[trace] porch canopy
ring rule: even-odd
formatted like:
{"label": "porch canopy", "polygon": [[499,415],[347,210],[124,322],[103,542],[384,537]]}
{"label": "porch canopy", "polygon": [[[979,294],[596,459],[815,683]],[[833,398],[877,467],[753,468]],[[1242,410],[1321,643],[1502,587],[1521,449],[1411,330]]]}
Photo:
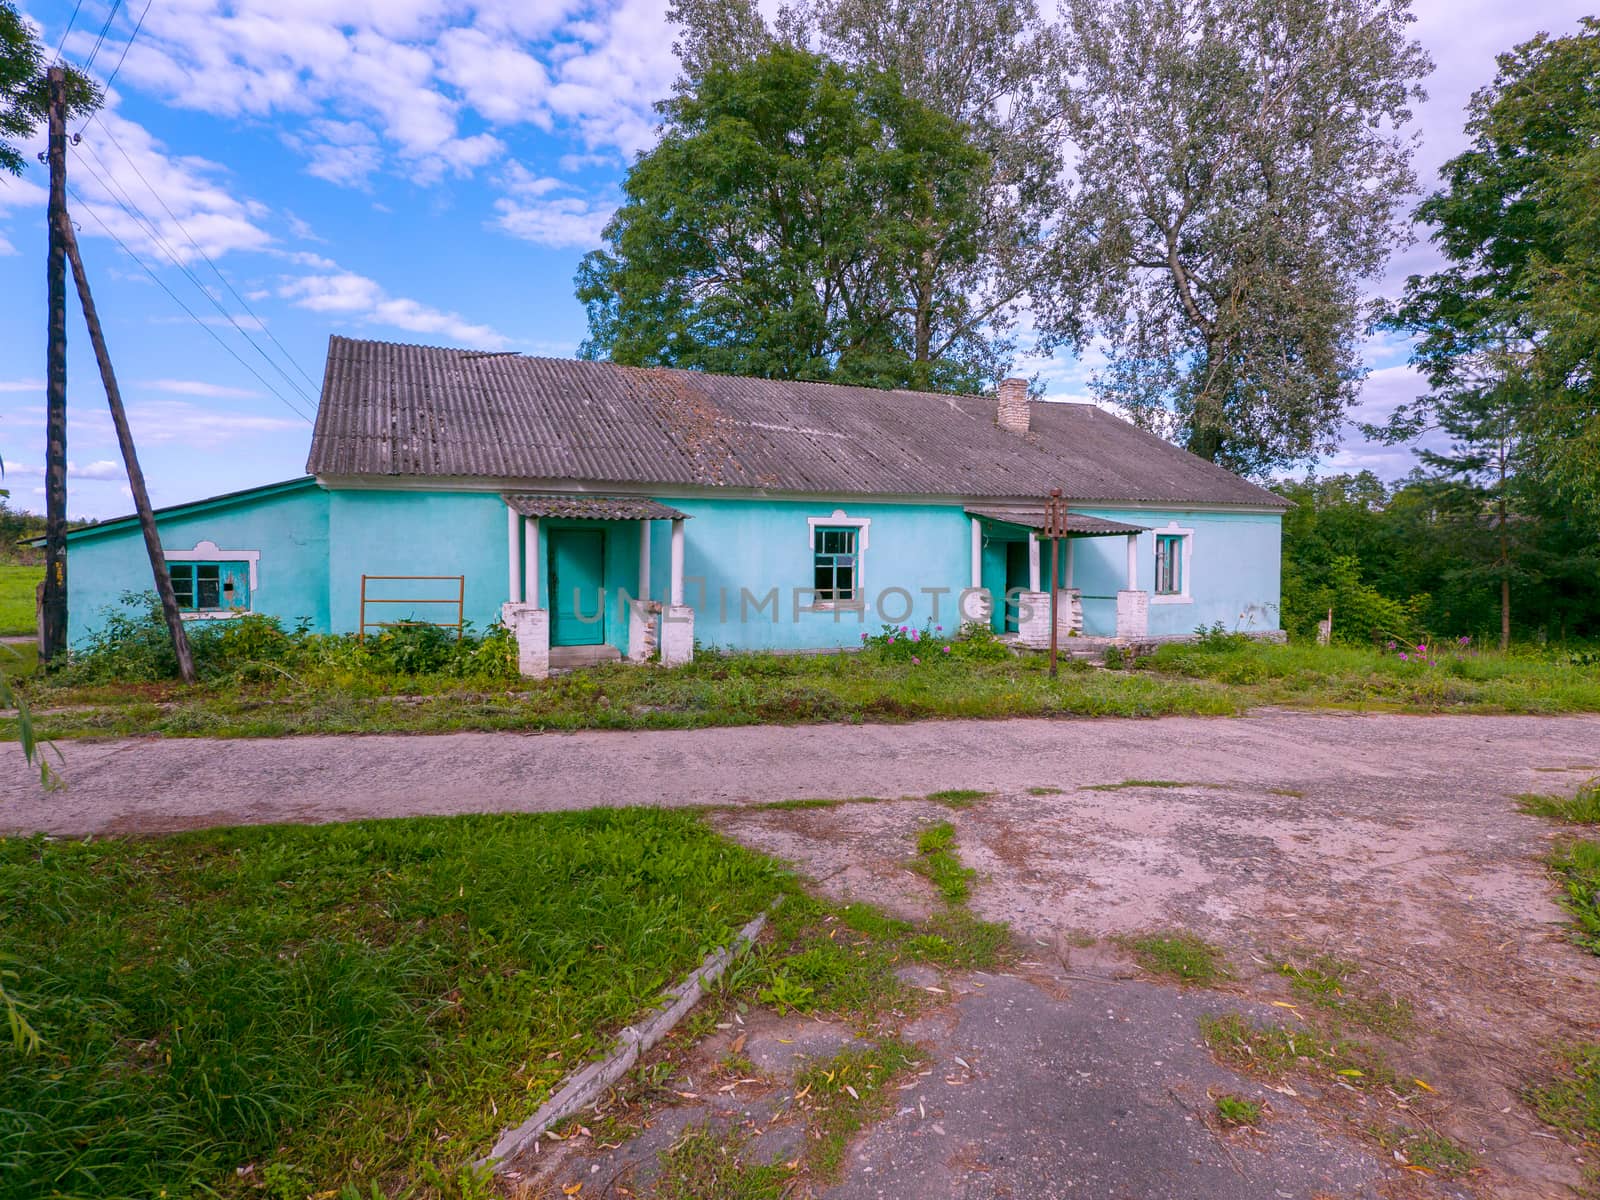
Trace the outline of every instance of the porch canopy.
{"label": "porch canopy", "polygon": [[[541,518],[606,521],[642,521],[666,520],[671,521],[669,603],[677,608],[683,605],[684,522],[690,515],[647,497],[621,497],[578,494],[501,493],[507,508],[510,569],[509,601],[520,604],[526,594],[528,605],[538,608],[539,527]],[[638,599],[650,598],[651,539],[646,525],[639,540]]]}
{"label": "porch canopy", "polygon": [[[1047,528],[1045,504],[1023,504],[966,506],[965,512],[972,520],[973,529],[971,575],[974,590],[982,586],[980,523],[984,521],[1005,524],[1028,530],[1029,566],[1029,591],[1040,592],[1041,571],[1039,531]],[[1064,586],[1073,589],[1074,567],[1073,543],[1079,537],[1124,536],[1127,540],[1127,588],[1131,591],[1137,587],[1137,537],[1149,528],[1068,511],[1066,520],[1068,536],[1065,542]]]}
{"label": "porch canopy", "polygon": [[557,495],[533,493],[507,493],[503,498],[508,507],[521,516],[573,519],[624,520],[689,519],[687,514],[651,499],[639,497],[613,497],[586,495]]}
{"label": "porch canopy", "polygon": [[[964,508],[967,515],[987,520],[1009,524],[1032,530],[1046,529],[1045,506],[1040,505],[1002,506],[971,506]],[[1137,535],[1149,528],[1072,512],[1067,515],[1067,529],[1070,536],[1083,537],[1126,535]]]}

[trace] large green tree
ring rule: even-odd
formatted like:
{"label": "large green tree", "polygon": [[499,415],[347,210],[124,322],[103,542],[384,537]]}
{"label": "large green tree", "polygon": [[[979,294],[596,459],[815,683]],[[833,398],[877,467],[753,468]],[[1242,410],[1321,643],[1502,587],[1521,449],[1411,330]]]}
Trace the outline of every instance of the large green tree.
{"label": "large green tree", "polygon": [[[30,137],[46,119],[48,108],[46,75],[47,57],[36,30],[8,0],[0,0],[0,170],[19,176],[25,168],[25,159],[17,143]],[[99,91],[93,83],[75,69],[67,69],[68,113],[75,117],[93,110],[100,101]]]}
{"label": "large green tree", "polygon": [[1448,450],[1419,449],[1422,464],[1440,484],[1457,490],[1460,506],[1478,513],[1466,539],[1466,553],[1484,559],[1498,588],[1502,642],[1511,637],[1513,585],[1531,582],[1549,523],[1562,524],[1570,510],[1600,521],[1600,209],[1600,23],[1589,18],[1571,38],[1538,37],[1501,56],[1496,80],[1473,97],[1467,129],[1471,145],[1442,168],[1443,187],[1425,200],[1416,213],[1447,261],[1443,269],[1411,278],[1390,323],[1416,337],[1414,361],[1428,377],[1429,392],[1397,410],[1386,427],[1370,431],[1391,441],[1408,441],[1432,430],[1443,434]]}
{"label": "large green tree", "polygon": [[1259,474],[1332,449],[1363,376],[1360,343],[1366,331],[1362,286],[1377,276],[1401,234],[1394,221],[1399,203],[1414,185],[1405,126],[1430,63],[1410,34],[1407,0],[1063,0],[1061,101],[1077,184],[1062,221],[1051,281],[1036,299],[1045,325],[1056,338],[1108,356],[1093,386],[1143,425],[1235,470]]}
{"label": "large green tree", "polygon": [[664,127],[658,146],[638,159],[624,184],[626,199],[604,232],[607,246],[585,257],[578,274],[578,296],[587,306],[590,334],[582,353],[635,365],[672,365],[730,373],[958,391],[975,390],[999,371],[1011,352],[1001,312],[982,301],[984,195],[991,165],[968,127],[906,94],[893,73],[844,67],[803,50],[779,44],[740,64],[711,63],[697,80],[661,105]]}

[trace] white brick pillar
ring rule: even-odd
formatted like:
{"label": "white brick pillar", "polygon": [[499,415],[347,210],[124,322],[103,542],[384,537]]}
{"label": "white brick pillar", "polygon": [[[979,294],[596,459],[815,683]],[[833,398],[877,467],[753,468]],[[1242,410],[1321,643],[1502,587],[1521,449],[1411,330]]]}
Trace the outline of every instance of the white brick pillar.
{"label": "white brick pillar", "polygon": [[669,603],[662,613],[660,643],[660,658],[663,665],[673,666],[692,662],[694,647],[694,609],[683,602],[684,558],[685,554],[683,518],[674,518],[671,524]]}
{"label": "white brick pillar", "polygon": [[548,611],[523,603],[508,603],[502,606],[501,621],[511,632],[517,644],[519,673],[526,677],[535,678],[548,678],[550,666],[550,628]]}
{"label": "white brick pillar", "polygon": [[653,659],[658,649],[657,623],[664,607],[658,602],[636,598],[629,603],[628,661],[638,663],[648,662]]}
{"label": "white brick pillar", "polygon": [[1023,646],[1034,649],[1045,649],[1049,644],[1050,597],[1048,593],[1034,590],[1018,593],[1018,620],[1017,643]]}
{"label": "white brick pillar", "polygon": [[1147,636],[1149,599],[1148,592],[1135,589],[1128,589],[1117,592],[1116,627],[1116,638],[1121,639],[1138,639]]}

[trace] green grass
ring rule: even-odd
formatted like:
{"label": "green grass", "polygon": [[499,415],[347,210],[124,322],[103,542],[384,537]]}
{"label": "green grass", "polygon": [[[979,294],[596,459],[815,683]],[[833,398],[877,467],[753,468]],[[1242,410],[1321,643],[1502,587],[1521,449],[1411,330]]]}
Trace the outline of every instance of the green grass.
{"label": "green grass", "polygon": [[1358,968],[1354,963],[1331,956],[1321,955],[1306,959],[1300,959],[1279,963],[1278,972],[1289,980],[1291,987],[1298,997],[1322,1009],[1342,1023],[1354,1024],[1375,1032],[1398,1038],[1408,1033],[1414,1021],[1414,1012],[1409,1002],[1382,991],[1364,988],[1357,982]]}
{"label": "green grass", "polygon": [[1194,788],[1218,788],[1225,785],[1210,783],[1149,779],[1131,779],[1116,783],[1104,784],[1082,785],[1080,790],[1111,791],[1130,789],[1171,789]]}
{"label": "green grass", "polygon": [[1215,1097],[1215,1105],[1218,1117],[1223,1125],[1233,1127],[1256,1127],[1262,1122],[1263,1110],[1259,1102],[1231,1094],[1224,1094]]}
{"label": "green grass", "polygon": [[1581,1143],[1600,1144],[1600,1043],[1584,1043],[1564,1047],[1559,1070],[1553,1079],[1529,1089],[1526,1095],[1534,1110],[1543,1121],[1570,1138]]}
{"label": "green grass", "polygon": [[704,1126],[696,1126],[686,1131],[661,1157],[662,1170],[651,1193],[652,1200],[782,1200],[788,1191],[794,1172],[782,1163],[751,1163],[743,1157],[748,1137],[726,1130],[714,1132]]}
{"label": "green grass", "polygon": [[1571,824],[1600,824],[1600,778],[1581,786],[1576,793],[1571,797],[1545,794],[1525,794],[1517,797],[1518,808],[1523,812]]}
{"label": "green grass", "polygon": [[[58,685],[42,679],[29,684],[35,707],[52,709],[45,731],[53,737],[155,733],[170,736],[275,736],[312,733],[482,730],[667,729],[771,723],[900,721],[916,719],[1081,716],[1237,715],[1260,705],[1376,711],[1548,713],[1600,711],[1600,667],[1557,652],[1486,653],[1425,668],[1361,648],[1252,644],[1227,652],[1168,645],[1127,672],[1071,671],[1051,681],[1039,656],[912,663],[886,660],[871,652],[789,656],[705,653],[684,668],[642,670],[620,663],[549,680],[498,684],[446,675],[379,674],[344,655],[331,665],[214,674],[193,690],[168,682]],[[0,735],[15,737],[14,724],[3,722]]]}
{"label": "green grass", "polygon": [[1330,1038],[1311,1028],[1294,1028],[1283,1025],[1258,1025],[1242,1013],[1229,1012],[1217,1015],[1202,1015],[1199,1020],[1201,1035],[1207,1046],[1225,1063],[1244,1072],[1276,1078],[1296,1072],[1338,1080],[1356,1089],[1383,1089],[1401,1098],[1420,1093],[1411,1083],[1400,1078],[1377,1051],[1361,1043],[1340,1038]]}
{"label": "green grass", "polygon": [[917,855],[911,868],[929,879],[945,902],[950,905],[963,905],[970,895],[971,882],[976,876],[976,871],[963,865],[955,848],[955,829],[949,822],[941,822],[924,829],[919,833],[916,844]]}
{"label": "green grass", "polygon": [[886,1112],[890,1104],[890,1088],[899,1076],[918,1065],[915,1046],[890,1038],[870,1047],[848,1049],[831,1059],[807,1067],[796,1076],[796,1096],[807,1115],[811,1137],[807,1142],[808,1166],[821,1179],[837,1178],[853,1135]]}
{"label": "green grass", "polygon": [[1057,795],[1062,794],[1062,789],[1058,787],[1043,785],[1037,785],[1027,788],[1027,794],[1034,796],[1038,796]]}
{"label": "green grass", "polygon": [[36,629],[36,589],[43,576],[43,566],[0,563],[0,636],[25,635],[34,633]]}
{"label": "green grass", "polygon": [[985,797],[990,793],[973,789],[948,789],[928,794],[927,799],[954,809],[970,808],[976,801]]}
{"label": "green grass", "polygon": [[1120,942],[1132,955],[1139,966],[1148,972],[1186,985],[1213,986],[1230,978],[1223,952],[1217,947],[1190,933],[1179,931],[1161,931],[1120,938]]}
{"label": "green grass", "polygon": [[1445,1135],[1436,1131],[1403,1125],[1385,1127],[1377,1126],[1370,1131],[1375,1141],[1401,1163],[1424,1168],[1437,1174],[1455,1176],[1467,1173],[1476,1163],[1472,1153]]}
{"label": "green grass", "polygon": [[1600,956],[1600,842],[1575,840],[1557,848],[1548,860],[1551,868],[1559,877],[1563,890],[1562,902],[1574,918],[1573,938],[1580,946]]}
{"label": "green grass", "polygon": [[838,1017],[866,1026],[890,1013],[914,1011],[929,995],[904,983],[895,972],[904,965],[927,964],[949,969],[988,969],[1005,962],[1010,952],[1010,931],[1003,925],[982,921],[963,908],[952,908],[921,922],[901,921],[865,904],[832,905],[795,891],[776,909],[762,943],[730,967],[721,984],[729,999],[758,1001],[780,1010]]}
{"label": "green grass", "polygon": [[35,1054],[0,1054],[0,1191],[17,1196],[245,1196],[259,1180],[293,1197],[339,1188],[432,1196],[461,1194],[460,1166],[482,1153],[499,1130],[527,1116],[565,1073],[602,1047],[666,987],[789,884],[775,863],[723,841],[688,813],[639,809],[551,815],[411,819],[324,826],[235,829],[134,841],[0,840],[0,954],[15,976],[7,985],[44,1041]]}

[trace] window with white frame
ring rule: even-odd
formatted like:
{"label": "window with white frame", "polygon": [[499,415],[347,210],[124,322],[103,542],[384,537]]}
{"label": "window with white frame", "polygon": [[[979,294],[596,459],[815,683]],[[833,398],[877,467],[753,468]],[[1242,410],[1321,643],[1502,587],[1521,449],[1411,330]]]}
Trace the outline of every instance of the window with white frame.
{"label": "window with white frame", "polygon": [[252,611],[260,555],[259,551],[223,549],[213,542],[203,539],[192,549],[167,549],[165,553],[169,574],[180,610],[186,618],[226,617]]}
{"label": "window with white frame", "polygon": [[1166,530],[1157,530],[1155,534],[1155,560],[1153,600],[1171,602],[1186,600],[1190,598],[1190,555],[1192,531],[1169,526]]}
{"label": "window with white frame", "polygon": [[864,564],[868,543],[870,518],[850,518],[842,509],[836,509],[830,517],[808,517],[809,540],[812,558],[811,587],[812,607],[826,609],[862,607],[865,597]]}
{"label": "window with white frame", "polygon": [[250,610],[249,563],[241,561],[186,561],[168,563],[169,573],[180,611],[192,613],[216,613]]}
{"label": "window with white frame", "polygon": [[815,600],[822,603],[854,603],[860,598],[858,529],[851,527],[818,526],[814,536],[813,569]]}

